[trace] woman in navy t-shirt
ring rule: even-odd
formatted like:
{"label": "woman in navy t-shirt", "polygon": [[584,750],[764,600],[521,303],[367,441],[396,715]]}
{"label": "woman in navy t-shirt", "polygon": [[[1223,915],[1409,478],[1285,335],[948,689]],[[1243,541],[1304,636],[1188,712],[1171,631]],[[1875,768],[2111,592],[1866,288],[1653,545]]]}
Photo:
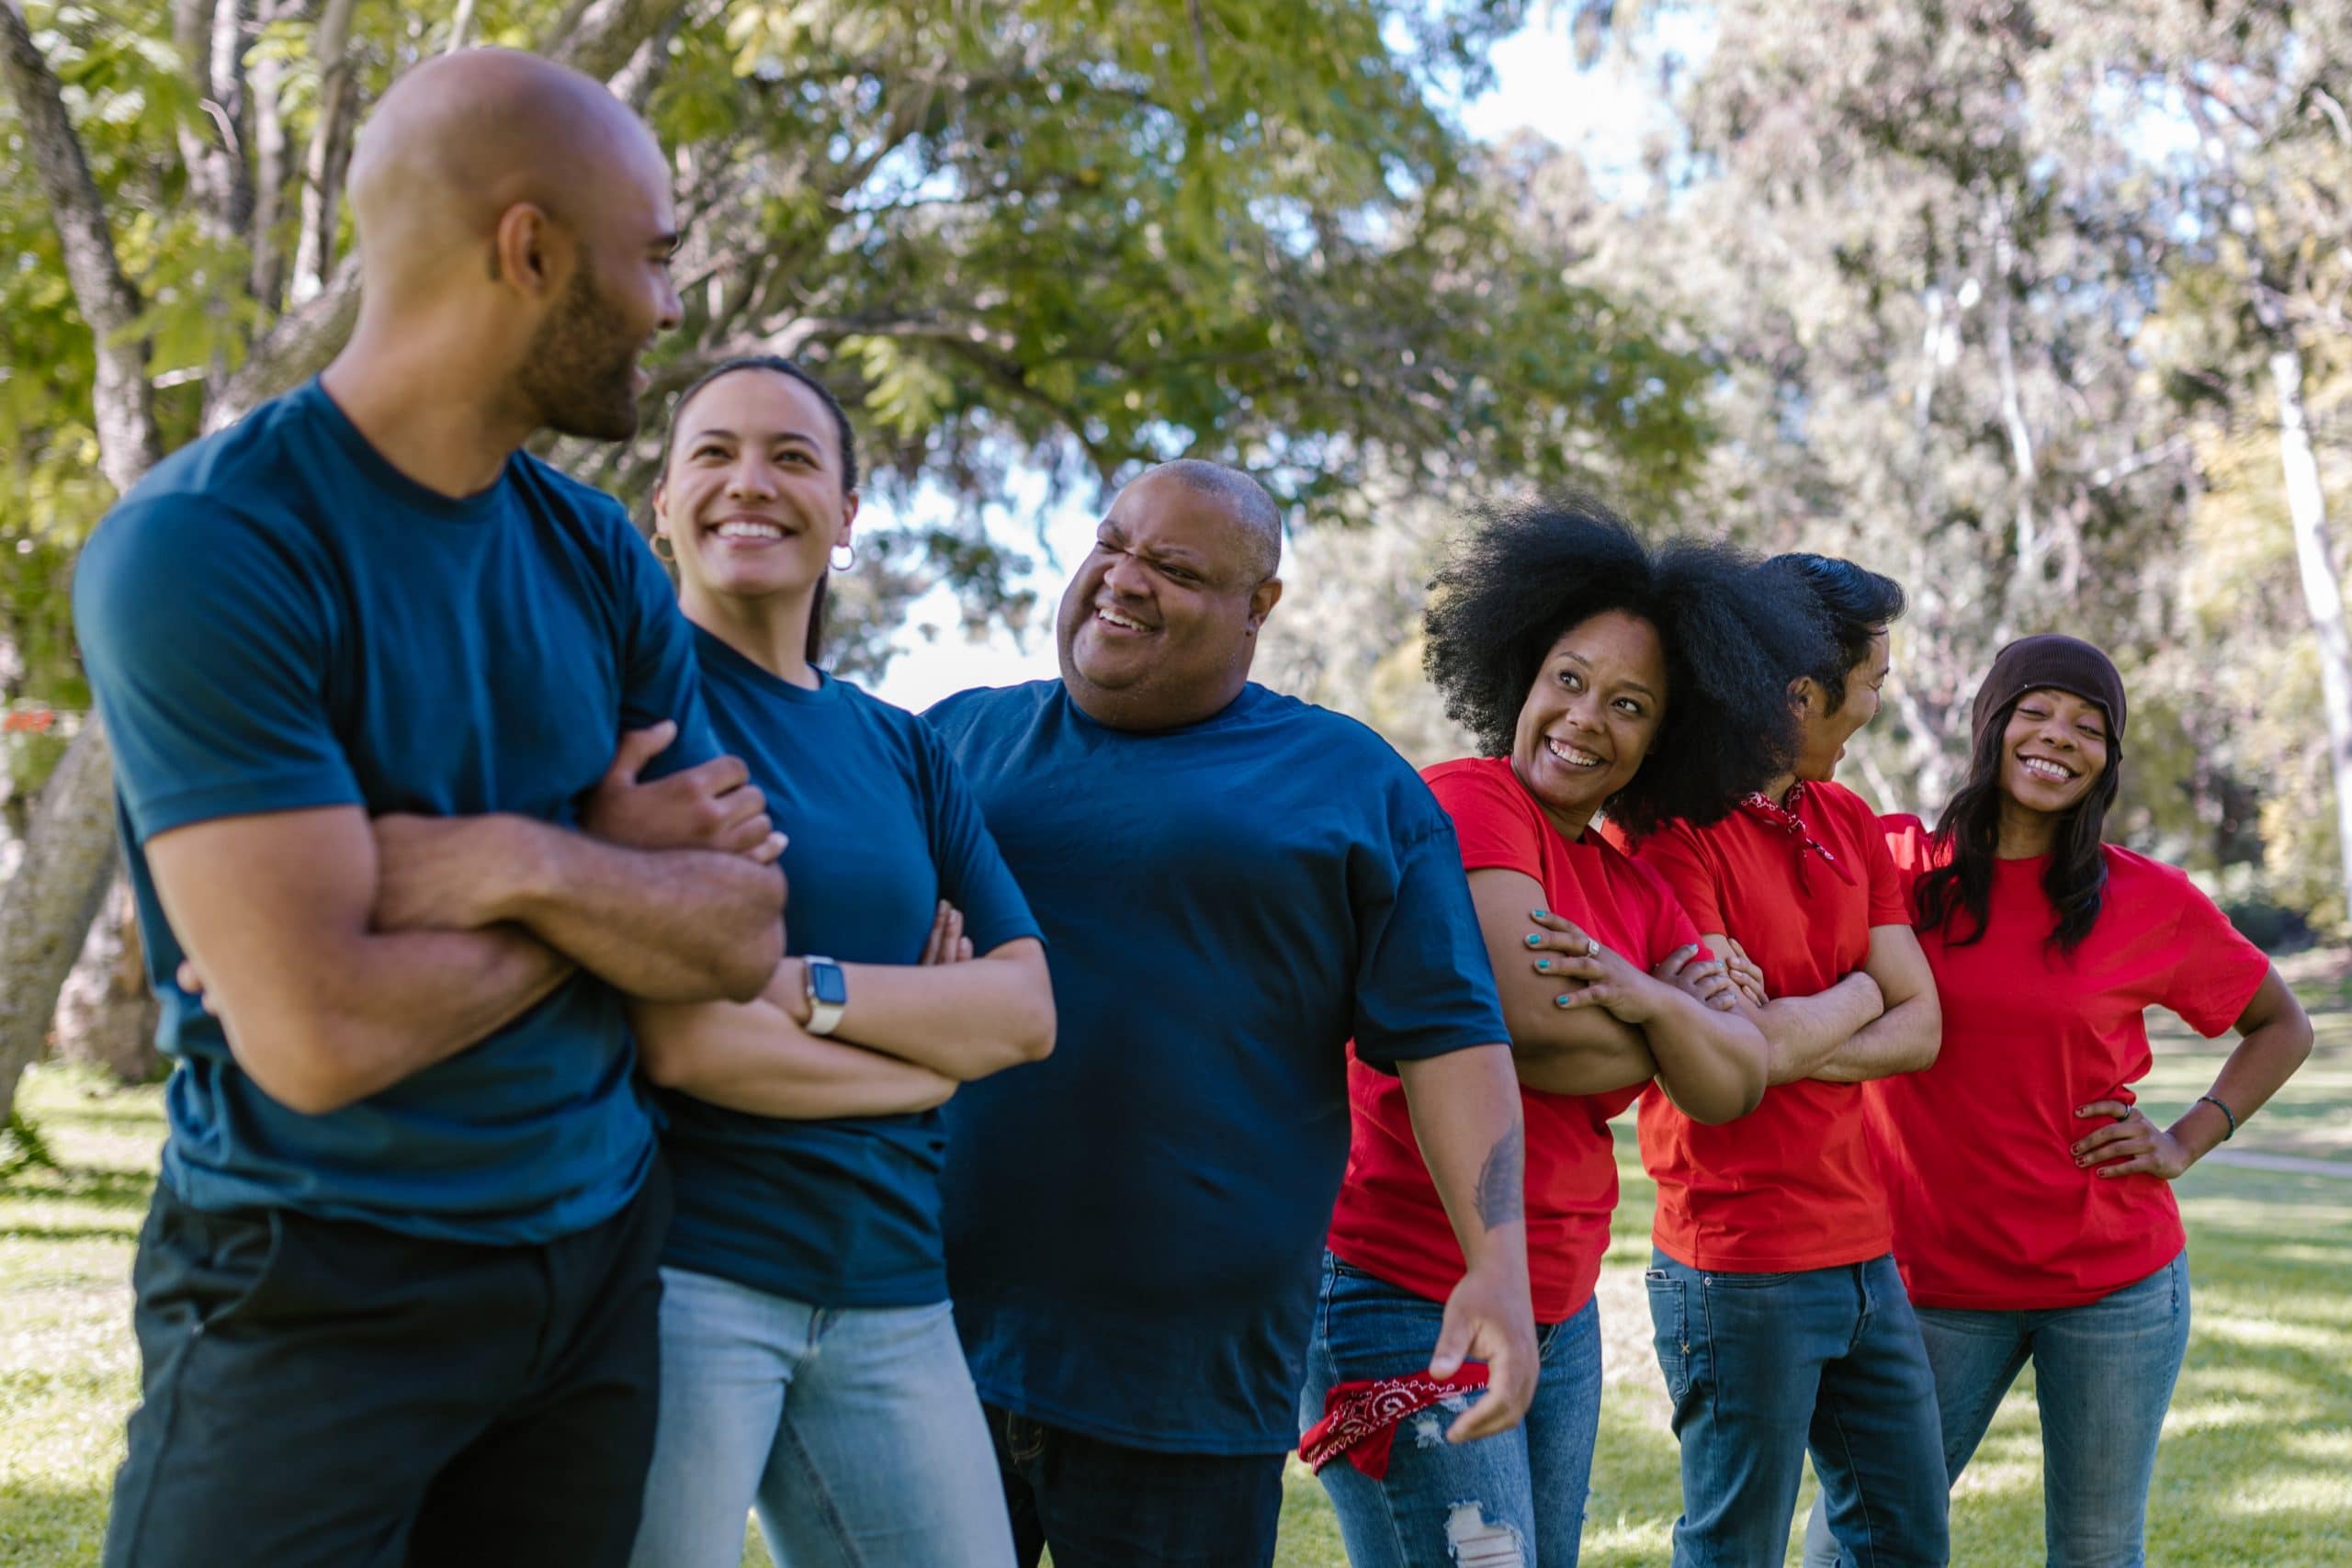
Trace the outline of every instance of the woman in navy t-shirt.
{"label": "woman in navy t-shirt", "polygon": [[678,1203],[663,1269],[662,1412],[635,1563],[734,1568],[752,1507],[779,1564],[1007,1565],[1012,1551],[994,1459],[952,1318],[939,1235],[940,1106],[961,1082],[1046,1055],[1054,1011],[1039,931],[946,752],[922,720],[817,669],[829,558],[848,547],[858,503],[854,438],[837,400],[789,360],[728,361],[688,388],[676,405],[655,501],[658,553],[675,565],[713,725],[788,835],[787,956],[753,1003],[638,1006],[646,1071],[660,1089]]}

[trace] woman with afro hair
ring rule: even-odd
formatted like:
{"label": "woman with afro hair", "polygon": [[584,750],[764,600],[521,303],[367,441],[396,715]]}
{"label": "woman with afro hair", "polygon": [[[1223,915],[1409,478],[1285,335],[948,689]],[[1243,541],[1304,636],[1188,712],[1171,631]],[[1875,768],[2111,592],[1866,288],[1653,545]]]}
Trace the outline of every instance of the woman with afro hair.
{"label": "woman with afro hair", "polygon": [[1604,507],[1580,497],[1506,512],[1474,525],[1435,582],[1427,621],[1427,670],[1481,754],[1433,766],[1423,774],[1453,819],[1512,1037],[1526,1119],[1523,1192],[1502,1172],[1481,1205],[1489,1224],[1525,1213],[1542,1365],[1535,1402],[1521,1428],[1462,1445],[1442,1442],[1442,1416],[1476,1397],[1479,1366],[1440,1381],[1423,1370],[1462,1348],[1442,1307],[1464,1264],[1419,1156],[1396,1077],[1351,1060],[1352,1151],[1330,1231],[1302,1404],[1303,1450],[1332,1497],[1351,1562],[1363,1568],[1453,1563],[1483,1546],[1497,1562],[1576,1562],[1598,1420],[1601,1367],[1594,1288],[1619,1189],[1609,1122],[1654,1082],[1695,1118],[1727,1122],[1755,1107],[1764,1089],[1763,1040],[1734,1010],[1731,980],[1658,876],[1602,837],[1594,818],[1635,837],[1670,818],[1711,822],[1788,765],[1796,739],[1785,671],[1805,663],[1823,637],[1807,597],[1781,592],[1728,547],[1679,540],[1652,548]]}

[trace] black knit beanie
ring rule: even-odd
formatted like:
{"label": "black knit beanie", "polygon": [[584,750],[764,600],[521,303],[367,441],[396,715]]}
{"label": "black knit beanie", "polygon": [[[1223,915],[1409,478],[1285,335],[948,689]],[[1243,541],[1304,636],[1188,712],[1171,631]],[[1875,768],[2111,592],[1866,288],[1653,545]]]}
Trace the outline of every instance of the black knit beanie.
{"label": "black knit beanie", "polygon": [[2112,739],[2120,742],[2126,721],[2126,702],[2122,682],[2114,665],[2101,650],[2089,643],[2064,634],[2041,634],[2017,639],[2001,649],[1978,691],[1972,709],[1972,743],[1981,743],[1985,729],[2003,710],[2027,692],[2041,689],[2059,690],[2095,703],[2105,711]]}

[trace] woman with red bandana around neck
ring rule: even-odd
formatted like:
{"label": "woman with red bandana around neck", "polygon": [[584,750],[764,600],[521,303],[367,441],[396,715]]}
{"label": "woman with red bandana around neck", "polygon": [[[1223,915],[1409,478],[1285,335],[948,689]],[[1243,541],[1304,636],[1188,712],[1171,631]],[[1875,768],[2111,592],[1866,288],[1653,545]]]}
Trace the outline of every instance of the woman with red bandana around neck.
{"label": "woman with red bandana around neck", "polygon": [[1437,584],[1428,621],[1428,671],[1482,751],[1424,773],[1453,824],[1510,1031],[1525,1114],[1528,1249],[1543,1363],[1534,1403],[1520,1429],[1462,1445],[1429,1442],[1470,1389],[1427,1377],[1446,1296],[1464,1269],[1395,1076],[1351,1061],[1351,1145],[1347,1178],[1334,1213],[1301,1410],[1306,1450],[1333,1500],[1352,1563],[1392,1568],[1466,1561],[1465,1540],[1487,1542],[1498,1562],[1576,1562],[1598,1419],[1600,1377],[1595,1282],[1618,1190],[1610,1122],[1654,1082],[1700,1120],[1724,1122],[1751,1110],[1764,1091],[1763,1039],[1735,1012],[1731,981],[1661,880],[1601,836],[1595,816],[1637,831],[1674,816],[1712,821],[1790,763],[1797,734],[1785,697],[1785,669],[1818,638],[1811,613],[1729,550],[1686,542],[1651,549],[1598,504],[1576,499],[1494,517],[1473,530]]}
{"label": "woman with red bandana around neck", "polygon": [[[2313,1034],[2303,1010],[2274,967],[2179,871],[2101,840],[2120,784],[2127,710],[2122,680],[2102,651],[2074,637],[2044,634],[2009,644],[1996,660],[1973,704],[1971,771],[1930,836],[1915,817],[1887,818],[1889,845],[1913,887],[1917,929],[1942,1001],[1945,1044],[1931,1068],[1869,1086],[1871,1138],[1894,1211],[1895,1247],[1935,1376],[1948,1472],[1957,1479],[2020,1368],[2032,1361],[2042,1435],[2048,1562],[2056,1565],[2140,1563],[2158,1436],[2187,1343],[2190,1303],[2184,1232],[2170,1183],[2255,1113],[2306,1059]],[[2143,1015],[2150,1006],[2168,1009],[2209,1038],[2233,1028],[2243,1038],[2207,1092],[2162,1126],[2139,1107],[2133,1087],[2152,1064]],[[1809,1562],[1832,1562],[1816,1532]]]}

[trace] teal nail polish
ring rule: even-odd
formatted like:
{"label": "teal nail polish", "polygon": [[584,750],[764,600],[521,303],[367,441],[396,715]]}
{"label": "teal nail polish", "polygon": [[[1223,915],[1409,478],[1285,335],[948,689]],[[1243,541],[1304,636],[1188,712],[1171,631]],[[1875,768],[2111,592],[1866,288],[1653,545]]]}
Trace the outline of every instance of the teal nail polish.
{"label": "teal nail polish", "polygon": [[1546,959],[1537,961],[1536,968],[1540,971],[1548,971],[1550,967],[1550,961]]}
{"label": "teal nail polish", "polygon": [[1533,910],[1532,919],[1542,919],[1547,918],[1547,911],[1542,908]]}
{"label": "teal nail polish", "polygon": [[1555,998],[1555,1005],[1564,1008],[1569,1005],[1571,998],[1569,995],[1564,994]]}
{"label": "teal nail polish", "polygon": [[1538,933],[1530,933],[1525,939],[1528,945],[1532,948],[1540,945],[1543,937]]}

